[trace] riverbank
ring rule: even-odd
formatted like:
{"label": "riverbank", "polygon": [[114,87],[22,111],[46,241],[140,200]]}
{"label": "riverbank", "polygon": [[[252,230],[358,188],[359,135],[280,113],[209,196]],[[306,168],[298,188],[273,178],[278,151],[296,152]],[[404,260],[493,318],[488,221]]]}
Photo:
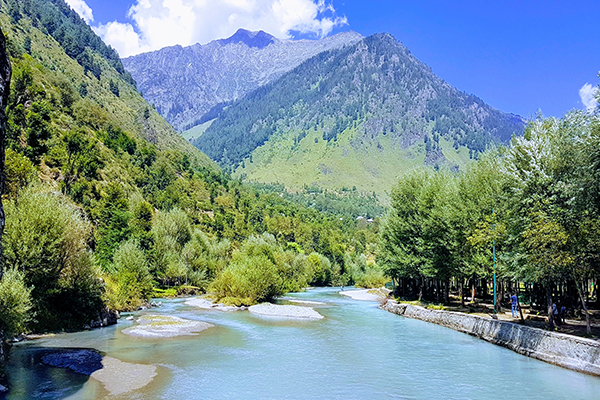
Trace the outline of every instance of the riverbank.
{"label": "riverbank", "polygon": [[510,322],[450,311],[432,310],[413,305],[399,303],[394,300],[390,299],[379,307],[385,310],[406,317],[436,324],[477,337],[484,340],[507,348],[524,355],[572,370],[600,377],[600,345],[597,341],[525,326]]}
{"label": "riverbank", "polygon": [[355,300],[368,301],[382,301],[388,296],[391,291],[387,289],[383,288],[378,288],[374,289],[357,289],[344,291],[340,291],[339,294],[344,296],[349,297]]}

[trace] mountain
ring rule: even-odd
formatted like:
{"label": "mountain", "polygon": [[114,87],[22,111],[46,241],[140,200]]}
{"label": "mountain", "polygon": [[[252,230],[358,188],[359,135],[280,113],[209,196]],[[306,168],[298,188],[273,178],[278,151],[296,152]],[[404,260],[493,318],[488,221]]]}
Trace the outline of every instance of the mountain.
{"label": "mountain", "polygon": [[280,40],[264,32],[252,32],[241,29],[229,38],[214,41],[204,45],[197,44],[189,47],[173,46],[156,51],[126,58],[122,60],[126,70],[130,72],[144,96],[177,130],[183,131],[198,125],[202,117],[217,105],[238,99],[253,90],[276,79],[318,53],[358,42],[363,37],[355,32],[342,33],[316,41],[312,40]]}
{"label": "mountain", "polygon": [[[233,304],[248,304],[310,285],[354,281],[372,270],[381,279],[381,273],[365,264],[377,239],[369,226],[356,221],[356,216],[375,218],[384,213],[374,197],[348,192],[340,196],[327,193],[288,194],[275,185],[245,185],[225,174],[217,164],[184,139],[142,98],[118,57],[63,0],[0,0],[0,38],[6,40],[6,53],[0,39],[0,58],[9,55],[13,71],[3,130],[6,150],[2,196],[7,222],[2,237],[3,260],[0,264],[0,304],[9,304],[0,308],[0,383],[4,344],[21,332],[59,331],[106,324],[110,310],[134,310],[149,300],[157,286],[159,295],[172,295],[213,290]],[[262,34],[242,34],[237,38],[260,48],[268,37]]]}
{"label": "mountain", "polygon": [[360,190],[382,192],[390,189],[400,173],[409,167],[424,164],[455,169],[462,167],[492,143],[508,143],[511,137],[523,133],[524,121],[521,117],[494,109],[475,96],[461,92],[434,74],[429,67],[415,58],[408,49],[389,34],[377,34],[364,39],[354,45],[323,52],[308,60],[275,81],[252,92],[222,110],[204,134],[195,140],[194,144],[221,165],[252,181],[283,183],[290,188],[316,184],[323,187],[338,188],[355,186]]}

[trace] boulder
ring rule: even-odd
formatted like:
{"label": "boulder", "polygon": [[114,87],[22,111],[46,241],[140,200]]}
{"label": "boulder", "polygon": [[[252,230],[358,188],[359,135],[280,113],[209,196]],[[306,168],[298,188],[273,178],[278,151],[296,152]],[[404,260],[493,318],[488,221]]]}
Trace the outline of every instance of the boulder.
{"label": "boulder", "polygon": [[89,327],[94,328],[103,327],[116,324],[120,316],[118,312],[107,308],[99,312],[95,320],[90,321]]}

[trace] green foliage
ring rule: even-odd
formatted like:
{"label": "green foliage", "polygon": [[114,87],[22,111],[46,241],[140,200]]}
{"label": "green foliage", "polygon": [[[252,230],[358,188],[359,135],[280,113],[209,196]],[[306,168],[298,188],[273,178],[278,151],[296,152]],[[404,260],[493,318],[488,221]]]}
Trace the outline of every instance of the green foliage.
{"label": "green foliage", "polygon": [[284,293],[282,278],[278,272],[275,256],[276,243],[273,237],[268,234],[262,237],[252,236],[239,252],[234,254],[231,262],[216,278],[212,284],[211,288],[223,302],[233,304],[242,304],[249,305],[272,299]]}
{"label": "green foliage", "polygon": [[[131,84],[135,84],[129,73],[125,71],[116,51],[102,41],[76,12],[71,9],[63,0],[54,0],[50,1],[38,0],[19,1],[15,2],[11,0],[8,5],[10,14],[16,23],[23,17],[29,18],[33,26],[41,26],[63,47],[68,56],[78,61],[84,68],[88,67],[85,56],[89,48],[98,53],[127,81]],[[24,49],[31,48],[31,41],[28,46]]]}
{"label": "green foliage", "polygon": [[[32,312],[36,319],[28,322],[26,328],[34,331],[76,329],[88,324],[104,306],[122,310],[134,309],[151,296],[155,281],[164,291],[176,286],[176,294],[203,292],[229,279],[235,281],[235,289],[224,289],[222,296],[249,303],[303,288],[309,283],[330,284],[334,276],[349,276],[347,252],[362,252],[369,244],[356,251],[359,240],[374,242],[371,235],[354,236],[357,225],[353,212],[374,213],[378,210],[375,197],[351,192],[335,195],[322,194],[317,207],[307,207],[308,198],[280,196],[280,192],[258,190],[231,178],[168,127],[130,85],[92,38],[82,49],[77,32],[86,37],[73,13],[63,10],[62,0],[35,0],[31,3],[50,5],[36,13],[17,2],[14,8],[18,21],[6,14],[7,2],[1,2],[0,25],[9,38],[15,74],[7,110],[7,222],[6,239],[7,267],[22,271],[26,287],[31,287]],[[72,22],[63,21],[65,15],[74,17]]]}
{"label": "green foliage", "polygon": [[62,327],[79,327],[93,318],[102,306],[97,270],[88,245],[91,234],[91,225],[81,217],[80,210],[64,196],[41,186],[34,185],[24,189],[16,200],[8,202],[6,206],[7,223],[3,238],[6,266],[23,273],[26,285],[33,288],[31,293],[36,319],[35,327],[39,329],[58,329]]}
{"label": "green foliage", "polygon": [[26,330],[26,324],[32,317],[30,310],[32,308],[31,297],[31,289],[27,288],[24,282],[24,274],[16,269],[7,269],[0,279],[0,340],[3,342]]}
{"label": "green foliage", "polygon": [[105,190],[101,195],[100,203],[98,209],[98,218],[100,223],[96,232],[97,241],[96,254],[99,261],[104,268],[107,268],[112,259],[112,255],[122,241],[127,240],[131,233],[131,228],[129,222],[131,218],[128,205],[128,200],[122,186],[118,183],[111,183],[106,186]]}
{"label": "green foliage", "polygon": [[335,273],[332,265],[327,258],[317,253],[312,253],[308,256],[291,250],[286,250],[278,243],[273,235],[266,233],[260,236],[256,235],[250,236],[242,245],[239,251],[234,253],[231,262],[216,277],[210,287],[222,301],[234,304],[242,304],[249,305],[264,301],[270,300],[287,292],[303,290],[309,284],[330,284]]}
{"label": "green foliage", "polygon": [[26,133],[27,147],[25,148],[25,152],[29,158],[36,162],[39,162],[41,158],[48,150],[47,142],[52,136],[50,125],[51,115],[50,117],[51,109],[50,104],[43,102],[33,102],[27,114],[26,119]]}
{"label": "green foliage", "polygon": [[37,178],[37,171],[33,163],[26,157],[9,148],[6,150],[5,159],[5,193],[10,198],[15,199],[21,189],[26,187]]}
{"label": "green foliage", "polygon": [[463,174],[454,177],[443,171],[436,172],[416,171],[402,179],[392,193],[392,207],[382,227],[380,262],[387,274],[395,278],[416,279],[422,287],[425,278],[443,282],[452,277],[464,282],[465,277],[473,282],[492,277],[492,245],[497,250],[496,273],[501,280],[520,281],[537,285],[537,305],[542,301],[552,304],[553,287],[560,281],[576,287],[581,302],[585,303],[581,282],[596,278],[600,270],[600,236],[597,223],[599,214],[596,197],[599,179],[598,168],[599,121],[597,115],[574,112],[560,120],[539,118],[530,123],[523,137],[514,137],[510,148],[488,150]]}
{"label": "green foliage", "polygon": [[381,257],[386,275],[397,278],[405,276],[415,278],[426,276],[441,279],[449,278],[455,273],[457,266],[456,254],[457,246],[454,236],[452,219],[455,211],[452,207],[456,197],[456,186],[455,179],[452,175],[442,172],[433,173],[427,170],[422,169],[414,171],[401,180],[392,193],[392,206],[381,233]]}
{"label": "green foliage", "polygon": [[136,142],[131,138],[124,132],[119,128],[110,125],[106,128],[106,132],[102,132],[100,135],[107,147],[108,147],[116,152],[126,152],[132,155],[136,152],[137,146]]}
{"label": "green foliage", "polygon": [[371,288],[382,288],[389,280],[384,274],[383,269],[373,262],[370,262],[365,255],[360,255],[352,265],[353,273],[352,273],[354,281],[356,287]]}
{"label": "green foliage", "polygon": [[99,155],[96,145],[88,136],[86,131],[82,129],[75,129],[65,133],[62,139],[64,143],[67,156],[63,166],[65,176],[64,183],[66,192],[70,194],[72,185],[79,179],[81,175],[88,179],[92,179],[96,178],[98,169],[103,165]]}
{"label": "green foliage", "polygon": [[120,93],[118,84],[116,83],[112,80],[110,80],[109,85],[110,90],[115,96],[119,97]]}
{"label": "green foliage", "polygon": [[325,285],[331,282],[333,269],[330,261],[324,256],[314,252],[309,255],[307,259],[307,263],[309,267],[312,272],[312,279],[309,283],[313,285]]}
{"label": "green foliage", "polygon": [[113,256],[112,272],[107,281],[107,303],[112,309],[123,310],[135,310],[145,302],[149,300],[153,292],[153,281],[148,266],[148,261],[145,253],[140,247],[139,242],[130,240],[121,244]]}
{"label": "green foliage", "polygon": [[186,243],[190,241],[191,237],[191,228],[190,221],[186,213],[180,209],[176,208],[167,212],[160,211],[156,214],[152,230],[154,241],[155,274],[162,279],[165,284],[179,283],[185,281],[188,270],[182,259],[181,254]]}

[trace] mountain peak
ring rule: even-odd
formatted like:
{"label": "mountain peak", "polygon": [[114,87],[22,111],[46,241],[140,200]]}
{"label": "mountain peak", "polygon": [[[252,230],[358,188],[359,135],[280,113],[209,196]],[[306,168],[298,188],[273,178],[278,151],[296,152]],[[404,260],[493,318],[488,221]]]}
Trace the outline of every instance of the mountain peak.
{"label": "mountain peak", "polygon": [[226,45],[232,43],[243,43],[250,47],[257,48],[261,49],[266,47],[275,41],[275,37],[261,30],[259,31],[251,31],[244,29],[240,28],[231,37],[224,39],[218,40],[222,45]]}

